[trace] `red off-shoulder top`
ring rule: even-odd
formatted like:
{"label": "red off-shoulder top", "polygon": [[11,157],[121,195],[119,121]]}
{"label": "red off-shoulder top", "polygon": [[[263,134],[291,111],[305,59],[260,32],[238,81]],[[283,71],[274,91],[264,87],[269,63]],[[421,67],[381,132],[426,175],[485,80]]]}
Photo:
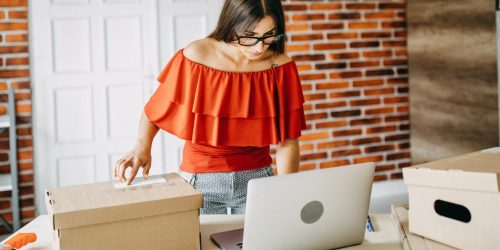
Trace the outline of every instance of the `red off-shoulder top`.
{"label": "red off-shoulder top", "polygon": [[269,154],[269,145],[281,143],[288,138],[298,138],[301,134],[301,130],[306,128],[303,106],[304,98],[296,64],[292,61],[262,71],[248,72],[232,72],[216,69],[191,60],[183,55],[183,49],[179,49],[167,64],[157,78],[160,84],[147,103],[144,110],[148,120],[158,127],[186,141],[183,152],[183,159],[180,167],[182,171],[195,173],[239,171],[260,168],[271,164],[272,160]]}

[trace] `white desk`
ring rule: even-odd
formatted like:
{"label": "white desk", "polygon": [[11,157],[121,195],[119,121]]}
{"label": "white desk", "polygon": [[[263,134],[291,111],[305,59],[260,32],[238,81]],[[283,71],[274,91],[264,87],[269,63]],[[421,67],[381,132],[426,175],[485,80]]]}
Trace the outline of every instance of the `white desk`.
{"label": "white desk", "polygon": [[[388,250],[403,249],[399,239],[399,233],[390,214],[376,214],[371,216],[371,220],[376,232],[365,232],[364,244],[345,248],[343,249],[369,249],[374,250],[379,249]],[[210,234],[212,233],[235,229],[242,228],[244,223],[244,219],[243,215],[201,215],[200,219],[202,247],[203,250],[219,249],[210,239]],[[37,235],[37,241],[23,247],[22,250],[51,250],[51,234],[49,216],[45,215],[41,215],[19,230],[18,232],[35,232]]]}

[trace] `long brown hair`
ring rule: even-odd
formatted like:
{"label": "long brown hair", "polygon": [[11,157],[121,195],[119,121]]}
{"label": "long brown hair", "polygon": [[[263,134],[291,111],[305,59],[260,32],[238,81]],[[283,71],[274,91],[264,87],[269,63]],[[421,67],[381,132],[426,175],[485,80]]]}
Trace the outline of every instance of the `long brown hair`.
{"label": "long brown hair", "polygon": [[285,41],[286,39],[284,14],[283,9],[281,4],[281,0],[225,0],[217,25],[214,31],[207,36],[207,38],[212,38],[218,41],[222,41],[229,43],[236,39],[236,34],[253,29],[259,21],[267,15],[271,16],[274,20],[276,24],[276,34],[283,34],[283,38],[276,43],[269,46],[269,49],[274,50],[275,56],[285,52]]}

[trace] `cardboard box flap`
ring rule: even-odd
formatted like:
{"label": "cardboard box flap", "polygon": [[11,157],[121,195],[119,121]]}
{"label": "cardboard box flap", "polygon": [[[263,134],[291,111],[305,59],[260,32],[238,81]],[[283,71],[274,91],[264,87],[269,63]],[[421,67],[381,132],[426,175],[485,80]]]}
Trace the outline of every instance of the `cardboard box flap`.
{"label": "cardboard box flap", "polygon": [[435,161],[406,168],[403,169],[403,174],[404,182],[408,185],[426,186],[488,192],[500,192],[500,147],[496,147],[476,152]]}
{"label": "cardboard box flap", "polygon": [[149,178],[155,178],[162,177],[166,179],[167,183],[159,183],[135,187],[116,189],[113,183],[117,181],[112,181],[57,188],[51,190],[47,190],[45,199],[48,211],[53,217],[53,225],[54,229],[60,229],[111,222],[115,221],[173,213],[195,209],[199,209],[203,204],[203,197],[202,193],[196,190],[182,178],[176,174],[169,174],[161,176],[152,176]]}

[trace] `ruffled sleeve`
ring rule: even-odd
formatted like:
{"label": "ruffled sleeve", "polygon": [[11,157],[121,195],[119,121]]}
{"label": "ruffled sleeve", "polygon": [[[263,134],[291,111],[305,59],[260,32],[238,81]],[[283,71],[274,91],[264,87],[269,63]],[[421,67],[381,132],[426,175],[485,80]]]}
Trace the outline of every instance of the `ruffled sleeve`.
{"label": "ruffled sleeve", "polygon": [[265,146],[271,144],[277,144],[288,138],[298,138],[301,134],[301,130],[306,128],[303,106],[304,100],[302,89],[296,65],[294,61],[289,62],[267,70],[254,72],[229,72],[220,70],[192,61],[184,56],[182,48],[171,59],[156,79],[160,84],[147,103],[144,110],[147,117],[156,126],[180,138],[198,144],[206,144],[216,146]]}

